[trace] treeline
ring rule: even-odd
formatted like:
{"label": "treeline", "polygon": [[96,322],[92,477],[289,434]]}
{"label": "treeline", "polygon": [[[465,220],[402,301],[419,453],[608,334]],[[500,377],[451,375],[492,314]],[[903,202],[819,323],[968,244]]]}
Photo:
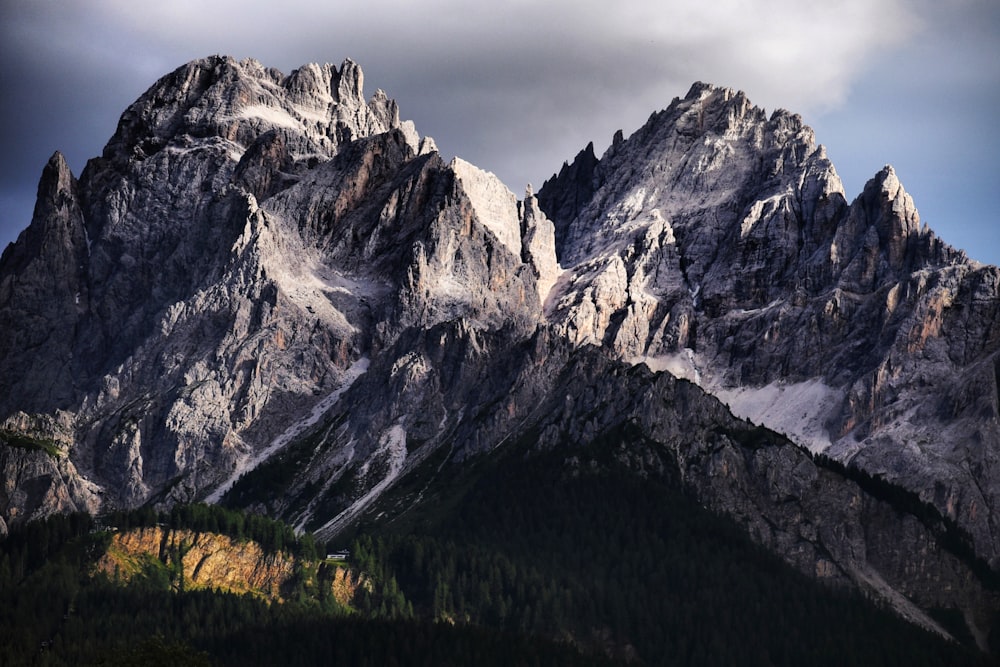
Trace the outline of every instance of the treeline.
{"label": "treeline", "polygon": [[245,513],[220,506],[201,503],[174,506],[169,512],[158,512],[148,506],[134,510],[113,512],[101,517],[100,522],[104,527],[125,530],[136,528],[160,526],[171,528],[222,534],[238,540],[251,540],[259,543],[266,552],[286,551],[302,558],[313,560],[324,557],[325,544],[318,543],[311,534],[296,535],[295,531],[285,523],[257,514]]}
{"label": "treeline", "polygon": [[85,515],[57,516],[19,528],[0,543],[0,664],[469,664],[605,664],[615,661],[656,665],[987,665],[988,657],[925,632],[855,594],[828,588],[800,574],[750,541],[734,523],[706,510],[668,481],[616,469],[602,449],[600,465],[589,466],[586,451],[575,449],[572,467],[557,453],[527,456],[516,450],[483,465],[464,466],[437,487],[449,496],[410,509],[402,521],[363,525],[351,543],[351,567],[364,573],[352,610],[323,598],[322,567],[307,574],[285,604],[268,604],[256,598],[208,591],[186,591],[154,577],[124,585],[88,572],[115,529],[158,525],[221,533],[304,555],[318,547],[279,522],[208,505],[179,506],[166,514],[145,510],[106,516],[97,523]]}
{"label": "treeline", "polygon": [[[13,530],[6,538],[0,539],[0,589],[13,585],[57,557],[63,558],[67,556],[65,548],[67,544],[89,534],[95,525],[91,516],[83,513],[76,513],[65,515],[53,515],[43,519],[30,522]],[[85,555],[74,551],[75,562],[81,562]]]}

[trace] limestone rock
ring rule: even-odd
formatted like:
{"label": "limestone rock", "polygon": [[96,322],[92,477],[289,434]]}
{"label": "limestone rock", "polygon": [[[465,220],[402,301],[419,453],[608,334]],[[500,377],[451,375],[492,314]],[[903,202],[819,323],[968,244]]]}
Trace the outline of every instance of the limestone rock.
{"label": "limestone rock", "polygon": [[[76,181],[58,155],[45,167],[32,224],[0,259],[0,416],[10,446],[0,447],[2,525],[49,513],[220,499],[283,518],[326,539],[339,533],[433,454],[454,466],[515,441],[573,456],[576,445],[614,440],[617,460],[639,475],[673,475],[705,504],[736,519],[752,537],[805,572],[868,590],[923,625],[934,626],[922,609],[949,605],[975,614],[997,606],[967,555],[1000,562],[998,392],[1000,336],[1000,269],[974,264],[921,226],[913,201],[887,167],[849,204],[831,162],[798,116],[782,110],[768,115],[737,91],[698,83],[626,140],[620,133],[599,161],[590,145],[535,195],[529,189],[521,203],[496,177],[458,159],[447,164],[381,90],[366,101],[359,66],[306,65],[287,76],[249,60],[214,57],[189,63],[163,78],[126,110],[113,137]],[[898,484],[939,509],[938,523],[865,490],[849,474],[742,417],[764,422],[806,447]],[[960,554],[939,539],[945,523],[970,539]]]}
{"label": "limestone rock", "polygon": [[[65,411],[73,436],[69,454],[81,476],[104,488],[103,507],[135,506],[154,499],[167,504],[202,497],[276,447],[290,427],[321,418],[312,412],[337,393],[355,368],[411,326],[427,327],[465,315],[484,325],[532,329],[541,310],[537,281],[553,279],[544,242],[522,258],[522,219],[514,196],[494,177],[460,161],[448,166],[381,91],[365,102],[361,70],[350,60],[340,67],[308,65],[287,76],[254,62],[215,57],[189,63],[159,81],[125,112],[102,157],[89,162],[78,184],[57,155],[43,173],[36,219],[0,264],[0,316],[6,326],[0,413]],[[541,237],[542,216],[536,216],[531,237]]]}
{"label": "limestone rock", "polygon": [[[299,563],[295,557],[285,552],[267,553],[255,541],[240,541],[224,535],[156,527],[113,532],[110,545],[94,566],[94,571],[127,581],[140,572],[143,559],[152,559],[178,571],[185,590],[209,589],[256,596],[279,603],[292,592]],[[354,602],[355,595],[363,580],[360,575],[346,568],[337,567],[331,586],[331,593],[340,604],[347,606]]]}
{"label": "limestone rock", "polygon": [[554,225],[541,211],[529,185],[528,190],[521,205],[521,235],[523,239],[522,260],[533,268],[540,302],[544,305],[546,300],[562,271],[557,260]]}
{"label": "limestone rock", "polygon": [[[803,443],[907,486],[972,532],[981,555],[994,561],[1000,552],[998,462],[1000,442],[994,401],[975,401],[964,388],[972,382],[991,397],[997,380],[989,376],[1000,348],[995,335],[998,301],[996,268],[976,265],[921,226],[915,206],[890,166],[882,170],[849,205],[833,166],[799,117],[779,109],[768,117],[738,92],[697,83],[683,100],[677,99],[628,139],[614,143],[596,164],[587,150],[548,182],[539,195],[563,236],[556,241],[566,273],[551,301],[547,317],[575,341],[605,345],[620,358],[645,362],[695,380],[727,400],[737,413],[782,430]],[[773,391],[777,386],[822,386],[824,397],[791,415],[794,392]]]}
{"label": "limestone rock", "polygon": [[32,224],[22,233],[16,243],[8,246],[0,260],[0,324],[0,376],[8,378],[0,403],[9,413],[12,408],[29,411],[67,407],[73,401],[72,388],[80,369],[80,360],[74,358],[72,337],[80,317],[89,307],[89,288],[85,270],[89,257],[89,242],[80,205],[78,184],[61,154],[55,153],[42,172]]}

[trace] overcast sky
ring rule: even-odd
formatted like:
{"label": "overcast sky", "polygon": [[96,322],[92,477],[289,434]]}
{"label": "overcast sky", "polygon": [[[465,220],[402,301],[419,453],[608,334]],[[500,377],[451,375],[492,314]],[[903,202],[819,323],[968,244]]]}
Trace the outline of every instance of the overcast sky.
{"label": "overcast sky", "polygon": [[592,140],[600,154],[620,127],[627,135],[699,80],[744,90],[753,102],[769,110],[780,107],[800,113],[826,147],[851,200],[884,164],[893,164],[924,219],[946,241],[982,261],[1000,264],[1000,167],[1000,1],[987,0],[705,0],[505,2],[483,3],[452,0],[339,2],[174,0],[154,4],[129,0],[1,0],[0,11],[0,249],[29,224],[38,178],[52,152],[63,151],[77,176],[89,158],[100,154],[122,111],[158,78],[190,60],[217,53],[253,58],[287,73],[304,63],[355,60],[364,70],[366,95],[382,87],[423,135],[433,136],[445,157],[456,155],[497,174],[520,197],[529,181],[536,187]]}

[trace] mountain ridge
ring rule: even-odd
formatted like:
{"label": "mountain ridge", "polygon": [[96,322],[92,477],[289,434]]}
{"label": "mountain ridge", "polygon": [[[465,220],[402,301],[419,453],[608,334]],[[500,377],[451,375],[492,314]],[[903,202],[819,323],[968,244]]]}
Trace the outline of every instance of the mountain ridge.
{"label": "mountain ridge", "polygon": [[829,575],[886,599],[903,614],[932,626],[923,609],[939,602],[965,610],[979,629],[988,624],[996,599],[974,565],[940,542],[935,528],[906,511],[894,522],[891,509],[839,472],[823,469],[786,438],[744,425],[729,412],[781,430],[800,444],[904,488],[960,528],[974,557],[997,566],[1000,435],[997,428],[1000,333],[1000,269],[970,262],[927,231],[891,168],[883,169],[850,204],[833,167],[799,116],[780,110],[768,116],[739,92],[698,83],[627,139],[619,134],[599,160],[590,145],[539,190],[519,200],[495,176],[457,158],[447,164],[380,90],[366,101],[360,67],[307,65],[286,76],[250,60],[214,57],[185,64],[155,84],[126,110],[104,152],[75,179],[59,155],[43,171],[33,223],[0,258],[0,421],[4,430],[60,443],[55,453],[5,446],[2,527],[53,511],[165,506],[210,498],[268,512],[325,538],[335,536],[425,462],[458,466],[514,441],[533,439],[535,448],[560,450],[614,436],[639,476],[678,465],[683,486],[704,504],[737,520],[755,539],[813,576]]}
{"label": "mountain ridge", "polygon": [[[828,448],[836,459],[866,461],[862,467],[908,485],[907,476],[947,478],[947,493],[927,479],[911,487],[956,518],[979,514],[977,507],[996,507],[995,469],[998,434],[993,373],[976,367],[996,365],[996,268],[971,262],[920,225],[915,206],[889,166],[874,177],[854,203],[848,205],[834,168],[798,116],[778,110],[768,119],[740,93],[696,83],[686,97],[655,115],[628,140],[614,143],[598,162],[587,148],[539,191],[539,201],[563,233],[561,261],[570,266],[574,283],[557,304],[554,317],[569,336],[607,346],[621,359],[649,361],[699,381],[742,415],[781,428],[818,451]],[[758,408],[752,392],[820,381],[833,408],[809,419],[828,435],[820,440]],[[948,430],[964,430],[928,453],[914,452],[901,472],[897,443],[908,438],[926,442],[930,432]],[[987,554],[996,551],[995,519],[974,529]],[[969,453],[981,474],[973,481],[963,469]],[[918,425],[936,413],[948,424]],[[981,386],[979,402],[961,384]],[[950,460],[947,470],[938,465],[938,456]],[[898,421],[904,413],[912,420],[909,426]],[[707,178],[712,187],[691,186]],[[575,237],[587,239],[582,245],[566,241]]]}

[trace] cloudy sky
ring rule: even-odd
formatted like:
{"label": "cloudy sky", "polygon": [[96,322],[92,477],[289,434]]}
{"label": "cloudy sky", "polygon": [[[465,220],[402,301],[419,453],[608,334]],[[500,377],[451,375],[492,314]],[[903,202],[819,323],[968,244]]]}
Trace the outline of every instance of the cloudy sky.
{"label": "cloudy sky", "polygon": [[216,53],[253,58],[287,73],[304,63],[355,60],[364,69],[366,94],[384,89],[423,135],[433,136],[445,156],[457,155],[498,174],[519,197],[529,181],[536,187],[591,140],[600,154],[620,127],[627,135],[699,80],[740,89],[769,111],[779,106],[800,113],[826,147],[852,200],[883,164],[891,163],[928,224],[947,241],[979,260],[1000,265],[1000,4],[995,0],[806,0],[499,1],[489,4],[452,0],[340,2],[175,0],[151,4],[132,0],[2,0],[0,12],[0,249],[29,223],[39,173],[53,151],[63,151],[76,175],[112,135],[121,112],[158,78],[187,61]]}

